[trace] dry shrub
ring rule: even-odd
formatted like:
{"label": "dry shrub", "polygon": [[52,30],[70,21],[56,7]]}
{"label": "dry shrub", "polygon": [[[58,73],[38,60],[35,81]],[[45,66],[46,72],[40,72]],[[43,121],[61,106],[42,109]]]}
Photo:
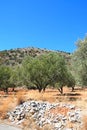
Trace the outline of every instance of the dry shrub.
{"label": "dry shrub", "polygon": [[26,92],[25,90],[20,90],[20,91],[6,95],[1,95],[0,104],[4,104],[1,102],[5,102],[5,105],[7,102],[9,106],[9,102],[10,104],[13,103],[14,105],[14,107],[19,104],[23,103],[25,101],[25,97],[24,99]]}
{"label": "dry shrub", "polygon": [[25,102],[26,98],[25,100],[25,93],[22,92],[18,92],[16,96],[17,101],[17,105],[19,105]]}
{"label": "dry shrub", "polygon": [[2,119],[6,119],[7,117],[7,112],[11,110],[16,106],[22,104],[25,100],[25,96],[24,98],[25,94],[25,91],[21,92],[16,93],[16,95],[12,94],[14,95],[2,95],[0,99],[0,118]]}
{"label": "dry shrub", "polygon": [[6,119],[7,117],[7,112],[14,108],[15,104],[14,101],[14,97],[13,96],[9,96],[7,97],[3,98],[5,97],[1,98],[0,103],[1,104],[0,107],[0,118],[2,119]]}

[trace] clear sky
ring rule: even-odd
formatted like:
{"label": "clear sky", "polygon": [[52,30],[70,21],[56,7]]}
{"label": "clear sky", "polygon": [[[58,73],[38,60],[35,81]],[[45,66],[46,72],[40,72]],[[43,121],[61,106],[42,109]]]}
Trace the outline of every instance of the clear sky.
{"label": "clear sky", "polygon": [[33,47],[44,48],[52,50],[57,50],[69,52],[73,52],[76,48],[75,43],[79,38],[83,39],[87,32],[87,0],[0,0],[0,50],[10,49],[28,47]]}

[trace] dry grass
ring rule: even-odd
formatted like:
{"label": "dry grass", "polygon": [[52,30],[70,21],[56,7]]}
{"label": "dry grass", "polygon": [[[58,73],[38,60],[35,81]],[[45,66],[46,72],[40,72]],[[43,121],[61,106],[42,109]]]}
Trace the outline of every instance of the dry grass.
{"label": "dry grass", "polygon": [[67,98],[66,96],[60,96],[60,95],[57,89],[48,89],[44,92],[39,93],[38,90],[29,90],[26,94],[26,98],[29,100],[39,100],[53,102],[60,101],[60,102],[65,100],[66,102]]}
{"label": "dry grass", "polygon": [[37,129],[35,130],[40,130],[42,129],[38,126],[37,126],[35,122],[32,118],[28,117],[27,120],[26,119],[23,123],[23,130],[32,130]]}
{"label": "dry grass", "polygon": [[23,121],[23,130],[51,130],[53,128],[51,126],[47,125],[46,125],[41,128],[38,126],[37,125],[33,119],[29,117],[28,118],[24,123]]}
{"label": "dry grass", "polygon": [[87,115],[83,117],[83,126],[81,130],[87,130]]}
{"label": "dry grass", "polygon": [[16,95],[16,104],[19,105],[25,102],[27,100],[25,98],[26,92],[24,91],[21,92],[20,90]]}
{"label": "dry grass", "polygon": [[[0,94],[1,94],[0,103],[0,118],[3,119],[7,118],[6,115],[7,112],[15,107],[15,106],[20,104],[27,100],[37,100],[48,101],[52,103],[53,102],[62,102],[74,104],[78,107],[82,109],[83,110],[87,110],[87,89],[83,90],[78,90],[80,89],[75,90],[75,92],[71,92],[71,90],[67,88],[64,88],[64,95],[61,96],[57,89],[46,89],[46,92],[44,93],[39,93],[38,90],[19,90],[14,94],[15,93],[10,93],[10,95],[6,96],[2,91]],[[28,120],[26,120],[25,125],[26,126],[24,130],[29,130],[29,126],[30,126],[36,129],[37,130],[50,130],[52,129],[48,126],[44,126],[43,129],[40,128],[36,126],[36,124],[30,119]],[[83,122],[84,122],[84,126],[83,130],[87,130],[87,113],[84,117]],[[69,127],[72,127],[72,124],[69,124]],[[33,123],[33,124],[31,123],[32,121]]]}
{"label": "dry grass", "polygon": [[73,123],[72,122],[68,122],[66,126],[66,128],[73,129]]}
{"label": "dry grass", "polygon": [[17,92],[15,96],[14,94],[12,95],[13,94],[8,95],[4,95],[4,93],[0,98],[0,119],[6,119],[7,118],[7,114],[6,113],[11,110],[16,106],[24,102],[25,101],[24,94],[25,96],[25,92],[18,92],[18,94]]}
{"label": "dry grass", "polygon": [[[64,90],[64,95],[61,96],[57,89],[52,89],[54,90],[50,89],[47,89],[45,93],[41,92],[43,93],[40,93],[36,90],[31,90],[27,91],[26,96],[25,95],[26,99],[31,100],[39,100],[53,102],[61,102],[75,104],[75,105],[83,110],[87,108],[87,89],[83,90],[75,90],[75,92],[71,92],[71,90],[66,88]],[[49,126],[45,126],[42,128],[37,127],[35,123],[34,122],[34,121],[27,120],[29,121],[26,121],[26,125],[24,126],[28,126],[23,130],[34,130],[32,129],[41,130],[50,130],[53,129]],[[81,130],[87,130],[87,123],[86,119],[87,120],[85,116],[83,121],[84,123],[84,128]],[[73,126],[74,124],[70,122],[71,123],[68,123],[67,127],[69,128],[73,128]],[[32,125],[31,121],[32,122],[34,123]],[[61,110],[58,111],[61,112]],[[65,112],[64,110],[63,112]]]}
{"label": "dry grass", "polygon": [[16,103],[15,105],[15,101],[14,96],[10,96],[6,97],[1,97],[0,102],[0,118],[3,119],[7,118],[6,113],[11,110],[11,109],[15,107]]}

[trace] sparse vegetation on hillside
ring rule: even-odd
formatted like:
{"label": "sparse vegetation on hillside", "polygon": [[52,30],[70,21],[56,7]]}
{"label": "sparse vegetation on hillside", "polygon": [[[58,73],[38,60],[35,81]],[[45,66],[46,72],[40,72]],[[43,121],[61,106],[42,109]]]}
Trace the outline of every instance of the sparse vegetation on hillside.
{"label": "sparse vegetation on hillside", "polygon": [[[12,66],[21,64],[24,58],[24,57],[29,56],[35,57],[42,54],[52,52],[51,50],[42,49],[36,48],[32,48],[34,47],[30,48],[23,48],[19,49],[18,47],[18,49],[14,49],[8,50],[0,51],[0,63],[7,65],[8,65]],[[68,53],[61,51],[53,51],[60,54],[64,56],[68,62],[70,59],[70,53]]]}

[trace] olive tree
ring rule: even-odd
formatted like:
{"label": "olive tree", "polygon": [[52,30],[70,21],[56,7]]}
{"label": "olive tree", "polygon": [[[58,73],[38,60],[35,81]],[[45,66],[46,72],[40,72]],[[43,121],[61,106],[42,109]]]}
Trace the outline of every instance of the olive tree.
{"label": "olive tree", "polygon": [[36,86],[40,93],[42,91],[40,90],[47,88],[45,87],[49,84],[49,80],[48,73],[47,73],[49,68],[47,68],[47,64],[45,64],[45,60],[44,56],[39,56],[41,57],[34,57],[36,58],[28,57],[26,58],[23,63],[24,71],[25,69],[24,73],[25,77],[24,75],[24,82],[25,82],[30,85],[30,83],[31,83]]}
{"label": "olive tree", "polygon": [[71,87],[73,92],[75,87],[76,82],[74,77],[71,72],[68,72],[67,75],[67,79],[66,77],[67,81],[66,79],[66,85],[67,87]]}
{"label": "olive tree", "polygon": [[12,87],[13,89],[14,92],[14,88],[21,85],[22,85],[22,77],[21,79],[22,74],[22,70],[20,66],[15,66],[11,68],[11,72],[10,81],[10,87]]}
{"label": "olive tree", "polygon": [[23,60],[22,66],[24,71],[24,79],[25,83],[27,80],[27,83],[32,82],[36,87],[39,91],[40,93],[43,89],[45,92],[45,90],[48,85],[52,85],[58,83],[59,85],[57,86],[59,91],[62,93],[63,93],[63,86],[65,86],[66,82],[66,78],[67,68],[65,63],[64,58],[57,53],[51,52],[53,53],[44,54],[33,58],[29,56]]}
{"label": "olive tree", "polygon": [[0,89],[4,90],[7,94],[8,93],[8,89],[10,85],[10,83],[11,71],[10,67],[4,66],[0,66]]}
{"label": "olive tree", "polygon": [[86,37],[82,40],[77,41],[76,45],[77,43],[77,49],[74,53],[72,57],[72,61],[74,72],[74,74],[77,80],[77,83],[83,86],[87,86],[87,37]]}

